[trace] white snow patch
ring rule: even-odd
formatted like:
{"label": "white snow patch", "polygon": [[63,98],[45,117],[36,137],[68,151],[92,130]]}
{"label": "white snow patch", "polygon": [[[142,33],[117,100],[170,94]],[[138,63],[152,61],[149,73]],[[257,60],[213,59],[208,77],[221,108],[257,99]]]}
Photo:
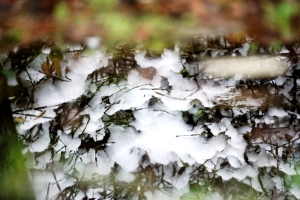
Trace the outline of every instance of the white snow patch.
{"label": "white snow patch", "polygon": [[85,41],[88,48],[93,49],[95,49],[99,47],[101,40],[97,37],[90,37],[86,38],[86,41]]}
{"label": "white snow patch", "polygon": [[280,117],[284,117],[288,115],[288,114],[284,109],[280,108],[271,107],[270,109],[269,107],[268,114],[268,115],[273,116]]}
{"label": "white snow patch", "polygon": [[248,165],[244,165],[243,167],[238,169],[226,168],[218,170],[217,174],[221,176],[225,181],[231,179],[231,178],[235,178],[241,181],[242,180],[244,180],[247,176],[252,178],[257,176],[258,173],[257,172],[252,166]]}
{"label": "white snow patch", "polygon": [[300,199],[300,186],[297,184],[292,184],[290,189],[288,190],[298,199]]}
{"label": "white snow patch", "polygon": [[58,81],[53,84],[53,80],[48,80],[38,86],[35,96],[38,100],[35,106],[50,106],[55,105],[69,101],[78,98],[87,89],[85,83],[87,76],[95,70],[105,66],[109,63],[108,62],[107,57],[104,57],[104,54],[100,52],[95,52],[94,56],[84,57],[83,55],[81,58],[74,60],[75,59],[68,60],[68,63],[66,63],[71,71],[67,75],[71,81],[65,80],[67,81]]}
{"label": "white snow patch", "polygon": [[287,174],[288,175],[296,175],[296,172],[294,168],[294,165],[289,163],[280,163],[279,169],[283,172]]}
{"label": "white snow patch", "polygon": [[134,174],[123,169],[120,169],[116,175],[117,180],[119,181],[123,181],[129,183],[127,182],[132,182],[135,178]]}
{"label": "white snow patch", "polygon": [[43,151],[48,148],[48,146],[50,142],[50,136],[48,131],[47,130],[48,126],[49,128],[49,124],[44,124],[43,126],[43,130],[44,130],[40,136],[39,137],[39,138],[34,141],[30,146],[30,150],[33,152],[39,152]]}

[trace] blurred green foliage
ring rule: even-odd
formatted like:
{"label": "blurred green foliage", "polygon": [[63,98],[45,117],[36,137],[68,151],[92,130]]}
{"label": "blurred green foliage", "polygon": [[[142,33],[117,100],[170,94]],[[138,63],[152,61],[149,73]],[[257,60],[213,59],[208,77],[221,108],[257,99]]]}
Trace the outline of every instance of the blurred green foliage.
{"label": "blurred green foliage", "polygon": [[[10,143],[5,149],[5,156],[2,155],[1,163],[1,172],[0,179],[1,177],[0,190],[0,198],[3,199],[33,199],[33,193],[31,190],[30,185],[28,185],[29,181],[28,172],[27,168],[23,166],[25,166],[25,160],[22,154],[21,155],[22,147],[18,144],[14,143]],[[0,147],[4,147],[3,143]],[[6,158],[6,160],[3,159]]]}
{"label": "blurred green foliage", "polygon": [[15,77],[15,73],[13,71],[0,69],[0,78],[14,78]]}
{"label": "blurred green foliage", "polygon": [[59,2],[55,7],[54,11],[53,12],[55,20],[59,22],[60,21],[64,21],[69,17],[70,13],[70,11],[68,5],[64,2]]}
{"label": "blurred green foliage", "polygon": [[281,42],[277,40],[275,40],[271,45],[271,46],[273,53],[278,54],[279,54],[283,46],[282,42]]}
{"label": "blurred green foliage", "polygon": [[[161,53],[164,48],[168,48],[176,43],[184,42],[201,33],[210,34],[216,34],[247,33],[247,26],[253,26],[253,24],[247,24],[248,17],[246,8],[248,4],[247,0],[238,3],[239,7],[235,8],[233,11],[240,13],[239,19],[231,19],[223,9],[227,10],[220,1],[212,2],[209,6],[206,1],[195,3],[199,8],[193,9],[193,4],[189,1],[182,9],[179,5],[184,5],[182,1],[169,6],[167,2],[159,1],[146,1],[92,0],[87,0],[78,4],[65,1],[60,1],[51,4],[54,9],[52,10],[38,11],[44,14],[45,18],[38,16],[36,13],[29,9],[22,10],[13,20],[9,19],[9,26],[0,31],[1,39],[5,46],[12,47],[21,42],[49,38],[61,43],[70,42],[82,42],[86,36],[94,35],[100,37],[105,45],[109,47],[114,47],[119,44],[132,44],[154,52]],[[258,32],[267,33],[271,29],[271,33],[265,37],[268,42],[273,39],[285,40],[289,42],[297,39],[299,31],[298,25],[300,4],[295,1],[282,1],[278,3],[266,1],[261,4],[255,4],[251,10],[257,10],[258,17],[251,21],[259,20],[265,22],[262,27],[255,28],[254,35]],[[210,6],[217,10],[212,13],[208,12]],[[231,25],[237,23],[237,27]],[[174,4],[171,0],[169,4]],[[218,19],[215,17],[217,12]]]}
{"label": "blurred green foliage", "polygon": [[266,21],[271,27],[271,28],[275,29],[281,33],[283,37],[287,39],[292,39],[290,38],[295,37],[293,33],[292,18],[297,14],[299,14],[299,10],[300,8],[299,3],[290,1],[283,1],[276,5],[275,5],[270,2],[265,2],[264,5],[265,16],[264,16]]}
{"label": "blurred green foliage", "polygon": [[90,7],[98,10],[99,9],[103,11],[106,10],[110,10],[114,9],[118,2],[119,1],[113,0],[100,0],[102,1],[96,0],[87,0],[88,4]]}
{"label": "blurred green foliage", "polygon": [[[185,14],[181,17],[176,19],[166,15],[160,15],[148,12],[138,12],[120,11],[117,7],[119,1],[108,1],[106,0],[102,1],[88,0],[89,8],[95,12],[94,20],[96,18],[96,24],[98,24],[102,27],[99,31],[99,36],[103,38],[103,42],[108,46],[113,47],[117,44],[123,43],[141,45],[145,48],[160,53],[167,47],[174,44],[174,42],[178,41],[186,35],[186,28],[191,28],[195,26],[197,20],[192,16],[188,14]],[[86,25],[88,22],[89,18],[86,18]],[[61,10],[59,6],[57,10]]]}

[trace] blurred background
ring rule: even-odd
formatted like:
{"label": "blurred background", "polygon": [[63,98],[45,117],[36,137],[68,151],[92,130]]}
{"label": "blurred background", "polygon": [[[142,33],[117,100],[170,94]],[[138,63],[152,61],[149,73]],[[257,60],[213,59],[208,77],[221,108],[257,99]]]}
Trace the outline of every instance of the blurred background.
{"label": "blurred background", "polygon": [[0,40],[2,49],[8,48],[20,43],[41,39],[50,38],[58,42],[82,42],[87,35],[100,36],[107,45],[113,45],[118,42],[139,43],[145,46],[159,51],[175,41],[183,41],[198,34],[227,35],[230,42],[240,42],[243,34],[254,37],[267,44],[275,40],[290,43],[299,38],[300,32],[299,20],[300,21],[299,3],[295,0],[248,1],[242,0],[233,1],[229,0],[149,0],[104,0],[100,1],[94,0],[21,0],[1,0],[0,5]]}

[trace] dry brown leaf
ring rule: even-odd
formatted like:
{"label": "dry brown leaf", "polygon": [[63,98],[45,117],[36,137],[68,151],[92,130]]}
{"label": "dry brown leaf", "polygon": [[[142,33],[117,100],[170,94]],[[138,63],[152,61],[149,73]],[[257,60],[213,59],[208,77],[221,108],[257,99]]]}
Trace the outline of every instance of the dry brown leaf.
{"label": "dry brown leaf", "polygon": [[65,74],[67,74],[70,70],[69,66],[68,65],[65,69]]}
{"label": "dry brown leaf", "polygon": [[43,62],[41,66],[42,71],[45,75],[50,76],[52,75],[52,71],[50,66],[48,62]]}
{"label": "dry brown leaf", "polygon": [[226,37],[227,41],[232,45],[236,45],[238,46],[244,44],[246,41],[245,34],[242,32],[233,32],[235,33],[228,34]]}
{"label": "dry brown leaf", "polygon": [[142,68],[138,66],[137,69],[137,70],[143,78],[147,79],[152,80],[153,78],[156,74],[156,69],[154,67]]}
{"label": "dry brown leaf", "polygon": [[262,130],[261,129],[256,127],[257,128],[253,128],[250,133],[250,136],[252,140],[255,140],[259,138],[262,134]]}
{"label": "dry brown leaf", "polygon": [[293,136],[289,135],[290,134],[285,134],[285,138],[289,143],[293,138]]}
{"label": "dry brown leaf", "polygon": [[42,117],[42,115],[43,117],[46,112],[46,110],[44,111],[38,116],[37,115],[37,119],[36,117],[35,120]]}
{"label": "dry brown leaf", "polygon": [[17,117],[13,119],[15,120],[13,121],[21,123],[28,122],[28,121],[21,117]]}
{"label": "dry brown leaf", "polygon": [[59,58],[55,58],[51,60],[52,62],[52,67],[56,72],[57,75],[60,76],[62,75],[60,63],[61,60]]}
{"label": "dry brown leaf", "polygon": [[294,149],[292,148],[288,148],[287,151],[287,156],[286,154],[287,159],[291,157],[294,151]]}

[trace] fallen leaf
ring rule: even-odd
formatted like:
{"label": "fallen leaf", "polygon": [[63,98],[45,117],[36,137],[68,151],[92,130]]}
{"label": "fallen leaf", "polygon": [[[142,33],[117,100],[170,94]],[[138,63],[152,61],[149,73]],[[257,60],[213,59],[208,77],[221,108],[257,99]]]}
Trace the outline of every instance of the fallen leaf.
{"label": "fallen leaf", "polygon": [[147,79],[152,80],[156,74],[156,69],[154,67],[142,68],[138,66],[137,69],[137,70],[143,78]]}
{"label": "fallen leaf", "polygon": [[46,75],[49,76],[53,75],[52,74],[51,66],[50,65],[48,60],[47,58],[47,62],[43,62],[41,65],[42,72]]}
{"label": "fallen leaf", "polygon": [[66,74],[70,71],[71,71],[68,65],[65,69],[65,74]]}
{"label": "fallen leaf", "polygon": [[43,117],[46,112],[46,110],[44,111],[38,116],[37,115],[37,119],[36,117],[35,120],[42,117],[42,115]]}
{"label": "fallen leaf", "polygon": [[252,140],[255,140],[259,138],[262,134],[262,130],[261,129],[256,127],[257,128],[253,128],[250,133],[250,136]]}
{"label": "fallen leaf", "polygon": [[15,120],[13,121],[21,123],[28,122],[28,121],[21,117],[17,117],[13,119]]}
{"label": "fallen leaf", "polygon": [[52,59],[52,68],[55,70],[57,75],[60,76],[62,75],[60,63],[61,60],[57,58],[53,58],[55,59]]}
{"label": "fallen leaf", "polygon": [[290,134],[285,134],[285,138],[289,143],[293,138],[293,136],[289,135]]}

